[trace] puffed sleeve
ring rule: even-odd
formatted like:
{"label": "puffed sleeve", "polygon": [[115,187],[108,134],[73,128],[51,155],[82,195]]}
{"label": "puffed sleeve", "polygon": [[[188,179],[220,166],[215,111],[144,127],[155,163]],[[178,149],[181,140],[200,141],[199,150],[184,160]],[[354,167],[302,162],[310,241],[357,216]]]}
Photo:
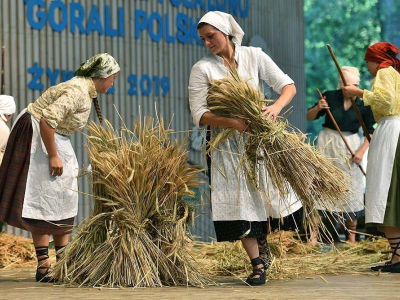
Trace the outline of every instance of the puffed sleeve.
{"label": "puffed sleeve", "polygon": [[204,113],[210,112],[207,103],[207,98],[209,85],[209,81],[207,76],[203,70],[201,69],[201,65],[197,64],[193,66],[190,74],[188,91],[189,89],[189,104],[194,124],[199,128],[206,126],[201,124],[200,125],[200,120]]}
{"label": "puffed sleeve", "polygon": [[372,87],[371,91],[364,90],[363,96],[364,104],[366,105],[370,105],[375,114],[382,116],[387,115],[391,110],[394,104],[393,102],[396,94],[396,78],[392,72],[392,71],[397,72],[391,68],[379,69],[375,78],[372,83]]}
{"label": "puffed sleeve", "polygon": [[272,59],[265,53],[259,48],[258,58],[259,72],[260,79],[266,82],[276,93],[281,94],[283,88],[287,85],[294,84],[294,81],[278,67]]}
{"label": "puffed sleeve", "polygon": [[76,110],[80,98],[74,97],[67,92],[65,92],[60,95],[58,95],[57,99],[52,103],[48,106],[42,110],[42,116],[52,128],[56,129],[58,126],[58,124],[64,120],[67,115],[73,115]]}

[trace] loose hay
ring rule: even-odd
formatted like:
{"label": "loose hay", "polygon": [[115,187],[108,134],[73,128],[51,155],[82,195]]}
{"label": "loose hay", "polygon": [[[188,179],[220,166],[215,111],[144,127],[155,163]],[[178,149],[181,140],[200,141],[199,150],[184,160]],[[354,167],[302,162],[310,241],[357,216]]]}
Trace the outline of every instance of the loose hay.
{"label": "loose hay", "polygon": [[[318,247],[311,247],[299,241],[296,236],[295,232],[281,231],[268,235],[268,241],[273,257],[271,266],[268,272],[268,278],[273,280],[302,278],[316,275],[327,274],[369,274],[369,265],[388,259],[388,254],[381,254],[386,251],[391,248],[385,238],[376,238],[370,239],[353,244],[342,243],[335,247],[331,245],[322,245]],[[195,254],[198,261],[202,263],[207,271],[215,275],[231,275],[240,277],[244,277],[251,273],[249,261],[248,257],[240,241],[233,243],[228,242],[212,243],[205,243],[197,242],[192,246],[192,250]],[[319,248],[325,250],[320,252]]]}
{"label": "loose hay", "polygon": [[31,239],[26,238],[12,235],[5,233],[0,233],[0,268],[4,268],[21,267],[35,265],[36,261],[35,250]]}
{"label": "loose hay", "polygon": [[[337,249],[325,244],[321,249],[332,249],[328,251],[320,251],[318,247],[310,247],[298,241],[296,233],[289,231],[279,231],[268,236],[268,242],[273,255],[272,264],[268,272],[268,278],[272,280],[283,280],[300,278],[307,278],[312,279],[321,274],[355,274],[359,275],[370,274],[369,266],[389,259],[390,254],[386,253],[391,247],[385,238],[374,238],[352,244],[340,243]],[[186,245],[187,249],[201,266],[201,270],[208,276],[231,276],[244,277],[251,273],[251,268],[247,254],[239,241],[234,243],[225,242],[212,243],[189,241]],[[37,264],[31,239],[4,234],[0,234],[0,268],[35,267]],[[102,262],[96,261],[93,263],[98,265]],[[97,258],[92,256],[93,261]]]}

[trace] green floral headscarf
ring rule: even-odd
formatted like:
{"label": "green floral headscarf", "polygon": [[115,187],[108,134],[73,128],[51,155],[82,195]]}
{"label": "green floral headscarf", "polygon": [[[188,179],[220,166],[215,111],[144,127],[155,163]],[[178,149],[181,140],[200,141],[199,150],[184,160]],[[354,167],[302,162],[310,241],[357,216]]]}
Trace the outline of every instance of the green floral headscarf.
{"label": "green floral headscarf", "polygon": [[120,67],[116,61],[112,56],[107,53],[102,53],[94,56],[89,59],[81,65],[79,69],[75,71],[74,75],[79,76],[89,77],[96,78],[106,78],[120,71]]}

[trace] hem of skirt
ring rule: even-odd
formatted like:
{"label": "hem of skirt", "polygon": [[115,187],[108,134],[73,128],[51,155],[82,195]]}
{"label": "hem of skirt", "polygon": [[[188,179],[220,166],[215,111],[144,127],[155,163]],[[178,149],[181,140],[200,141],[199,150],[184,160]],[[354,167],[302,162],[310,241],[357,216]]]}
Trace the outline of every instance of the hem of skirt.
{"label": "hem of skirt", "polygon": [[[51,224],[53,222],[49,221],[49,222],[41,220],[27,219],[22,219],[25,221],[17,221],[19,220],[14,221],[11,219],[7,221],[8,220],[4,220],[2,221],[8,225],[9,225],[29,232],[39,234],[49,234],[53,235],[54,234],[56,235],[67,234],[71,233],[74,227],[74,220],[70,220],[73,218],[65,219],[65,220],[69,220],[73,223],[71,224],[58,224],[63,226],[57,226],[57,224]],[[48,222],[50,226],[54,226],[52,227],[46,227],[36,226],[35,224],[31,224],[30,225],[29,220]],[[58,222],[60,221],[55,221]]]}

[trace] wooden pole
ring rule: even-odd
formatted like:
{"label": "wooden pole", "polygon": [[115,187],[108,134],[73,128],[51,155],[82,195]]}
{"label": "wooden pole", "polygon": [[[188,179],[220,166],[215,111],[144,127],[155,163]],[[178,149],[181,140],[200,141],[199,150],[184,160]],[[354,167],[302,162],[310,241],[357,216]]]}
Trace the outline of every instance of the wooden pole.
{"label": "wooden pole", "polygon": [[[361,115],[360,111],[359,111],[357,106],[353,97],[350,97],[351,102],[353,107],[355,111],[360,124],[363,130],[364,134],[368,141],[369,143],[371,140],[371,138],[368,131],[366,126]],[[340,67],[332,50],[330,45],[328,43],[327,45],[328,49],[335,64],[338,70],[340,76],[344,85],[346,86],[347,84]]]}
{"label": "wooden pole", "polygon": [[1,59],[2,63],[1,68],[1,87],[0,94],[4,94],[5,90],[4,74],[5,58],[5,46],[2,46],[2,55]]}
{"label": "wooden pole", "polygon": [[[329,108],[326,108],[326,110],[333,123],[335,127],[342,139],[345,144],[346,147],[349,151],[352,157],[356,156],[348,144],[339,127],[336,121]],[[361,165],[358,165],[358,166],[363,174],[365,177],[366,175],[366,174]],[[319,89],[317,87],[317,91],[319,94],[320,99],[323,99],[323,96]]]}

